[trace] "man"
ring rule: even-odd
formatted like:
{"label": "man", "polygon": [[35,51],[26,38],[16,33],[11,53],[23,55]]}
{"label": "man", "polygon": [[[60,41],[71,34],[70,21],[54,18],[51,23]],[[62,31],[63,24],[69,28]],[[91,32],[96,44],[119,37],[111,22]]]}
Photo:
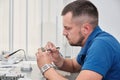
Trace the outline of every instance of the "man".
{"label": "man", "polygon": [[98,13],[97,9],[90,1],[84,0],[78,0],[69,4],[64,8],[62,12],[63,20],[63,27],[64,25],[63,35],[66,36],[66,37],[68,41],[71,46],[81,46],[82,48],[80,52],[76,58],[72,59],[65,59],[61,56],[59,55],[59,51],[58,51],[53,43],[49,42],[47,44],[44,51],[40,48],[37,53],[36,55],[37,57],[37,63],[44,76],[48,79],[53,80],[67,80],[66,78],[57,73],[51,63],[54,62],[55,65],[61,70],[72,72],[79,72],[79,74],[76,80],[120,80],[120,45],[118,41],[111,35],[101,30],[99,26],[98,25]]}

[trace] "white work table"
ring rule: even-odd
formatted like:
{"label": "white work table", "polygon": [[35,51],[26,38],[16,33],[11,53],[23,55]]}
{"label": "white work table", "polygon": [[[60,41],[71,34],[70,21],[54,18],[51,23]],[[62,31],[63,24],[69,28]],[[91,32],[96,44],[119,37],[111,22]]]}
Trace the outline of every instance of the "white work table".
{"label": "white work table", "polygon": [[[0,64],[0,75],[4,74],[5,73],[15,75],[17,74],[24,75],[24,78],[28,78],[30,80],[46,80],[42,75],[37,65],[36,61],[21,61],[20,63],[16,64],[8,65],[4,65]],[[57,70],[60,74],[66,77],[70,80],[75,80],[75,78],[77,75],[77,73],[72,73],[71,75],[71,73],[58,70]],[[27,68],[28,67],[31,66],[32,70],[30,71],[21,71],[22,66],[23,67]],[[20,80],[18,79],[12,79],[15,80]],[[22,80],[24,79],[19,79]],[[7,80],[9,80],[8,78]],[[11,78],[10,80],[12,80]]]}

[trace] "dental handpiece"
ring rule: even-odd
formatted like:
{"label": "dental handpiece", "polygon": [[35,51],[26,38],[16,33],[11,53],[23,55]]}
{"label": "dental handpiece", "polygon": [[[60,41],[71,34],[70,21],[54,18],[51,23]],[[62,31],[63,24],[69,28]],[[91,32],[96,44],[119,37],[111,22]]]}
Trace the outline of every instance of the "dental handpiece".
{"label": "dental handpiece", "polygon": [[[42,47],[41,48],[42,52],[49,51],[53,51],[50,49],[46,49]],[[59,48],[61,47],[56,47],[57,50],[61,49]]]}

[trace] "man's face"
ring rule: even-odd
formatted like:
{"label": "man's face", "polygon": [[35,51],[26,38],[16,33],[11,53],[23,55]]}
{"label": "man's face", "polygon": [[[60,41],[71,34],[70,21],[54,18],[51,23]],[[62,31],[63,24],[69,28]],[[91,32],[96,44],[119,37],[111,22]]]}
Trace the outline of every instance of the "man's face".
{"label": "man's face", "polygon": [[63,27],[64,25],[63,35],[66,36],[66,37],[68,41],[71,46],[82,46],[83,45],[83,41],[85,38],[81,30],[82,25],[79,24],[79,25],[75,23],[72,19],[72,15],[69,11],[67,14],[63,16]]}

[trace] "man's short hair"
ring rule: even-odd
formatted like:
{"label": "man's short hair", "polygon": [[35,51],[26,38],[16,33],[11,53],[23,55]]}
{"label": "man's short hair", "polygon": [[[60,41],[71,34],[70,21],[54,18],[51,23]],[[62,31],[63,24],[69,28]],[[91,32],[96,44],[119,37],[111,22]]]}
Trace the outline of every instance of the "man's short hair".
{"label": "man's short hair", "polygon": [[74,1],[70,3],[66,6],[64,8],[61,15],[64,16],[66,13],[71,12],[72,14],[73,19],[75,17],[82,16],[86,15],[84,16],[88,16],[88,17],[93,19],[91,22],[92,25],[97,26],[98,24],[98,11],[94,4],[87,0],[78,0]]}

